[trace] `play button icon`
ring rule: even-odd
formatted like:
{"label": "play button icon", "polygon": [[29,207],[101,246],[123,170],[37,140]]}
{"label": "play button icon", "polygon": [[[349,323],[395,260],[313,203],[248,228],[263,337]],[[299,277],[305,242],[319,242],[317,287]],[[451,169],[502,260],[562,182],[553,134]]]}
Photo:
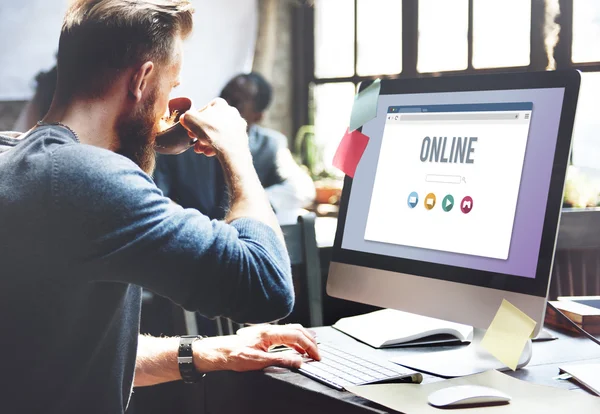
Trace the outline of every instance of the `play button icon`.
{"label": "play button icon", "polygon": [[454,199],[452,195],[448,194],[449,195],[445,196],[442,202],[442,209],[446,212],[447,212],[451,211],[454,205]]}

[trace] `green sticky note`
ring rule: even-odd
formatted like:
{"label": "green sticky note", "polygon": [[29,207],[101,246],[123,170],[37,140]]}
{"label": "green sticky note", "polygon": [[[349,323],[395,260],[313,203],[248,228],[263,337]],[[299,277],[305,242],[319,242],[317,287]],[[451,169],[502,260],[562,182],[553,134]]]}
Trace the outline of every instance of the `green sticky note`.
{"label": "green sticky note", "polygon": [[536,325],[535,321],[505,299],[503,299],[502,303],[497,313],[482,339],[481,346],[497,359],[513,370],[516,370],[521,355]]}
{"label": "green sticky note", "polygon": [[376,79],[372,84],[355,96],[355,98],[352,110],[350,122],[350,132],[352,132],[377,116],[377,107],[381,84],[380,79]]}

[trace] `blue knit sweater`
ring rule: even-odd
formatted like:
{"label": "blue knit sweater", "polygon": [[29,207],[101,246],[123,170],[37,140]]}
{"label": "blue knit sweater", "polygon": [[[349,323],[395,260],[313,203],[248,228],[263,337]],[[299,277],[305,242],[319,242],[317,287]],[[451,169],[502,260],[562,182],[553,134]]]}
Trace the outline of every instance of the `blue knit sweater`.
{"label": "blue knit sweater", "polygon": [[284,317],[292,310],[294,300],[289,260],[285,248],[271,228],[253,219],[240,219],[229,224],[210,220],[195,210],[180,208],[165,198],[150,178],[128,159],[110,151],[79,143],[71,131],[59,126],[45,126],[36,129],[9,151],[0,155],[0,352],[2,356],[2,406],[29,413],[122,413],[126,408],[133,380],[141,303],[141,286],[173,300],[188,310],[197,310],[209,317],[224,315],[240,322],[264,322]]}

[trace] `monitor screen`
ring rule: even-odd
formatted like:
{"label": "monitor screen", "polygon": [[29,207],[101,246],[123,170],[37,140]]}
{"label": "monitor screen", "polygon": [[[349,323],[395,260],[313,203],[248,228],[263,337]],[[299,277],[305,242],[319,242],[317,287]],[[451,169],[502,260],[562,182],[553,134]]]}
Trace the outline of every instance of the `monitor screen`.
{"label": "monitor screen", "polygon": [[[421,93],[383,94],[379,96],[377,117],[364,125],[362,130],[370,139],[351,184],[341,236],[341,248],[347,251],[430,264],[444,265],[445,274],[408,263],[373,261],[374,266],[431,277],[450,278],[462,268],[478,271],[481,278],[495,274],[517,278],[535,278],[538,262],[565,91],[563,87]],[[468,282],[477,283],[478,273],[470,272]]]}

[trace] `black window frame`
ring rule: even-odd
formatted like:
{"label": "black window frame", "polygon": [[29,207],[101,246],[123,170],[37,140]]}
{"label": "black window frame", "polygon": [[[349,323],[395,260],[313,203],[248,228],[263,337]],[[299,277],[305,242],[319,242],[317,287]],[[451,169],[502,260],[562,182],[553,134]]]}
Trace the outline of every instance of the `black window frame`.
{"label": "black window frame", "polygon": [[[496,73],[526,71],[541,71],[546,69],[549,63],[544,44],[545,0],[531,0],[530,64],[526,66],[491,68],[474,68],[472,64],[473,56],[473,8],[474,0],[468,0],[468,66],[465,70],[446,71],[430,73],[421,73],[417,71],[418,48],[418,0],[402,0],[402,71],[394,75],[361,76],[357,74],[358,0],[354,0],[354,75],[345,77],[321,78],[315,76],[315,61],[314,12],[313,3],[320,0],[302,0],[297,2],[292,12],[293,82],[293,130],[297,131],[301,126],[311,123],[310,92],[311,86],[332,83],[351,82],[357,85],[362,81],[380,78],[406,78],[459,75],[482,73]],[[565,69],[572,68],[587,72],[600,71],[600,62],[572,63],[573,15],[573,0],[559,0],[560,14],[556,20],[561,28],[558,42],[554,51],[554,58],[556,62],[556,69]]]}

